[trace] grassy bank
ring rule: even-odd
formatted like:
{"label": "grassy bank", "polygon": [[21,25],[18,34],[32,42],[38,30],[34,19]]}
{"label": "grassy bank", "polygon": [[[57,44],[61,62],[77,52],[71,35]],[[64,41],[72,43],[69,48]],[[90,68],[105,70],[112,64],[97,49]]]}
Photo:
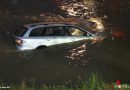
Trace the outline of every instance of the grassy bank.
{"label": "grassy bank", "polygon": [[19,85],[13,84],[9,85],[5,87],[4,86],[6,85],[2,83],[0,85],[0,90],[3,90],[2,86],[3,87],[7,89],[3,89],[6,90],[129,90],[130,88],[129,86],[128,88],[128,85],[121,88],[117,88],[119,87],[115,84],[108,84],[103,81],[101,77],[97,74],[93,74],[89,77],[88,81],[82,81],[82,82],[81,84],[76,86],[77,85],[72,86],[70,85],[71,86],[63,85],[54,85],[48,86],[50,85],[44,85],[44,84],[39,87],[36,86],[34,82],[31,86],[28,86],[26,83],[26,81],[24,81],[20,84]]}

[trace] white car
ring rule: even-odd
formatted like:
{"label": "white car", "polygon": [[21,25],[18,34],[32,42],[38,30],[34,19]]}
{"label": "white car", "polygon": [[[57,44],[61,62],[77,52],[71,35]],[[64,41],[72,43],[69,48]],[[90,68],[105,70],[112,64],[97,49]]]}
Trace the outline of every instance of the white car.
{"label": "white car", "polygon": [[99,40],[100,36],[93,34],[88,31],[81,28],[75,25],[66,23],[35,23],[33,24],[27,24],[22,26],[14,32],[15,42],[16,46],[18,50],[25,50],[36,49],[41,47],[45,47],[58,44],[73,42],[83,40]]}

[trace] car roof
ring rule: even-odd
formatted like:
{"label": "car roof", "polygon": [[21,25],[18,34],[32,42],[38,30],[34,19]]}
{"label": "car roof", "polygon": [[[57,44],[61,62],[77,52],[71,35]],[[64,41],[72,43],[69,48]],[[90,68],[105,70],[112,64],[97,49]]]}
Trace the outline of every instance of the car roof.
{"label": "car roof", "polygon": [[43,23],[36,23],[26,24],[22,25],[27,28],[34,28],[39,27],[43,27],[56,26],[76,26],[74,25],[69,23],[63,22],[45,22]]}

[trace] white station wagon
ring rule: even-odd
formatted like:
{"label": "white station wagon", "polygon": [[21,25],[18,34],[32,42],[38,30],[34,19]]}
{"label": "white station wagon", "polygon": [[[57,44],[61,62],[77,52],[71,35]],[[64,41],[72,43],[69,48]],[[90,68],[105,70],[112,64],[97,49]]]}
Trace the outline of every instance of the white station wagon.
{"label": "white station wagon", "polygon": [[87,39],[86,40],[90,39],[89,40],[93,39],[91,40],[97,40],[102,37],[99,36],[94,34],[93,34],[88,31],[81,28],[75,25],[66,23],[36,23],[34,24],[27,24],[22,26],[14,32],[15,43],[18,50],[25,50],[36,49],[41,47],[45,47],[58,44],[73,42],[83,40]]}

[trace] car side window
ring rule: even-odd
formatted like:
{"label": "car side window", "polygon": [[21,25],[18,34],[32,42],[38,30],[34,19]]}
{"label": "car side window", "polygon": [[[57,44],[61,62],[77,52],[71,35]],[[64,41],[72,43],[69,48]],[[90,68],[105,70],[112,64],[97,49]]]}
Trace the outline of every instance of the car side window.
{"label": "car side window", "polygon": [[43,36],[50,36],[53,32],[52,33],[53,29],[52,27],[48,27],[44,29],[43,32]]}
{"label": "car side window", "polygon": [[87,32],[85,32],[76,27],[68,27],[68,29],[70,33],[71,36],[82,36],[87,35]]}
{"label": "car side window", "polygon": [[55,27],[48,27],[43,30],[45,31],[43,35],[44,36],[66,36],[65,28],[62,26],[57,26]]}
{"label": "car side window", "polygon": [[35,28],[34,30],[33,28],[29,36],[31,37],[36,36],[42,36],[43,30],[43,28]]}

